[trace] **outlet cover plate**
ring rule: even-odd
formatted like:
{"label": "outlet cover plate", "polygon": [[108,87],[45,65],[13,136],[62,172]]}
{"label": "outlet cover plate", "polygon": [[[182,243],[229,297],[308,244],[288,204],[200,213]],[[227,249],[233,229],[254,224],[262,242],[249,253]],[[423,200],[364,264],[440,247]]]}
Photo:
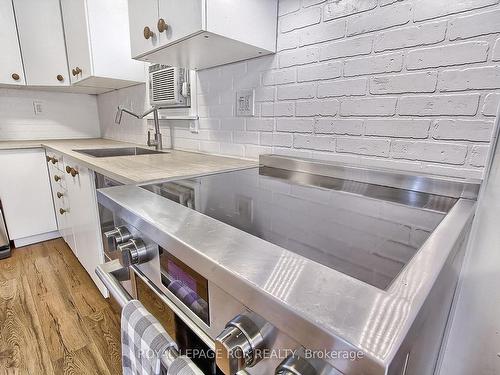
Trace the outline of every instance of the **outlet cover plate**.
{"label": "outlet cover plate", "polygon": [[255,115],[255,90],[251,89],[245,89],[243,90],[238,90],[236,94],[236,117],[251,117]]}

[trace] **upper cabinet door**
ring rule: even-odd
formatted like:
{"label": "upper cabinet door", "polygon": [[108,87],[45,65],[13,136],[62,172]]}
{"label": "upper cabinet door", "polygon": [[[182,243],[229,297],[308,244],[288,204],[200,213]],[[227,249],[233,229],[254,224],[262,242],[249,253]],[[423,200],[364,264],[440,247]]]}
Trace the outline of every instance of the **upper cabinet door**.
{"label": "upper cabinet door", "polygon": [[61,14],[59,0],[40,0],[36,1],[20,0],[13,0],[18,28],[19,38],[24,64],[26,81],[28,85],[54,86],[66,86],[70,84],[69,78]]}
{"label": "upper cabinet door", "polygon": [[160,37],[160,44],[163,45],[173,43],[188,36],[203,31],[203,13],[204,15],[202,0],[185,0],[181,1],[175,0],[159,0],[159,17],[155,25],[155,31],[159,33]]}
{"label": "upper cabinet door", "polygon": [[20,50],[16,24],[11,0],[0,0],[0,45],[2,46],[2,50],[0,54],[0,83],[5,84],[25,84],[24,73]]}
{"label": "upper cabinet door", "polygon": [[132,57],[136,57],[144,54],[154,49],[159,46],[159,34],[157,29],[158,15],[158,0],[128,0],[129,12],[129,16],[130,40]]}
{"label": "upper cabinet door", "polygon": [[[89,39],[87,9],[85,0],[61,0],[61,5],[64,28],[69,69],[71,83],[75,83],[92,75],[92,61],[90,51],[91,51]],[[102,38],[106,38],[106,35],[101,35]]]}

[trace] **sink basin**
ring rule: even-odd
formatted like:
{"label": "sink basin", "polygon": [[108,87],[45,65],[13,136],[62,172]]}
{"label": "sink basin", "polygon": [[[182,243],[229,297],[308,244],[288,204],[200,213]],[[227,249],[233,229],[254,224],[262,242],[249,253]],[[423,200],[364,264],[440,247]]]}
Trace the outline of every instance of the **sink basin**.
{"label": "sink basin", "polygon": [[73,151],[83,154],[99,158],[109,157],[126,156],[148,155],[151,154],[161,154],[166,152],[136,147],[124,147],[122,148],[112,148],[90,149],[78,149]]}

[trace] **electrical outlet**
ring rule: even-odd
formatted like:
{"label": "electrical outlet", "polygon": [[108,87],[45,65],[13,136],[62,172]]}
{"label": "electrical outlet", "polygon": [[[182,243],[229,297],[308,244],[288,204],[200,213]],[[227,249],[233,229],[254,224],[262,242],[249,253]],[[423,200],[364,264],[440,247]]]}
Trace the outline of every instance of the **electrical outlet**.
{"label": "electrical outlet", "polygon": [[195,134],[199,133],[199,121],[197,120],[192,120],[190,121],[189,122],[189,129],[191,133],[195,133]]}
{"label": "electrical outlet", "polygon": [[255,115],[255,94],[253,89],[246,89],[237,91],[236,102],[236,116],[241,117],[250,117]]}
{"label": "electrical outlet", "polygon": [[43,113],[43,106],[41,101],[33,101],[33,107],[35,116]]}

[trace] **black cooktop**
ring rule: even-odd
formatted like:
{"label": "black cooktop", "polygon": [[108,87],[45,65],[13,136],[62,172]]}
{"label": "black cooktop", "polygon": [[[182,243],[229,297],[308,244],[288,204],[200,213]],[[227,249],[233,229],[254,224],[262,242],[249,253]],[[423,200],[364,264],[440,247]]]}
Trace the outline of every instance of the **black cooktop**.
{"label": "black cooktop", "polygon": [[293,252],[382,289],[386,289],[418,250],[456,202],[453,198],[329,177],[266,167],[256,167],[248,169],[141,186],[146,189]]}

